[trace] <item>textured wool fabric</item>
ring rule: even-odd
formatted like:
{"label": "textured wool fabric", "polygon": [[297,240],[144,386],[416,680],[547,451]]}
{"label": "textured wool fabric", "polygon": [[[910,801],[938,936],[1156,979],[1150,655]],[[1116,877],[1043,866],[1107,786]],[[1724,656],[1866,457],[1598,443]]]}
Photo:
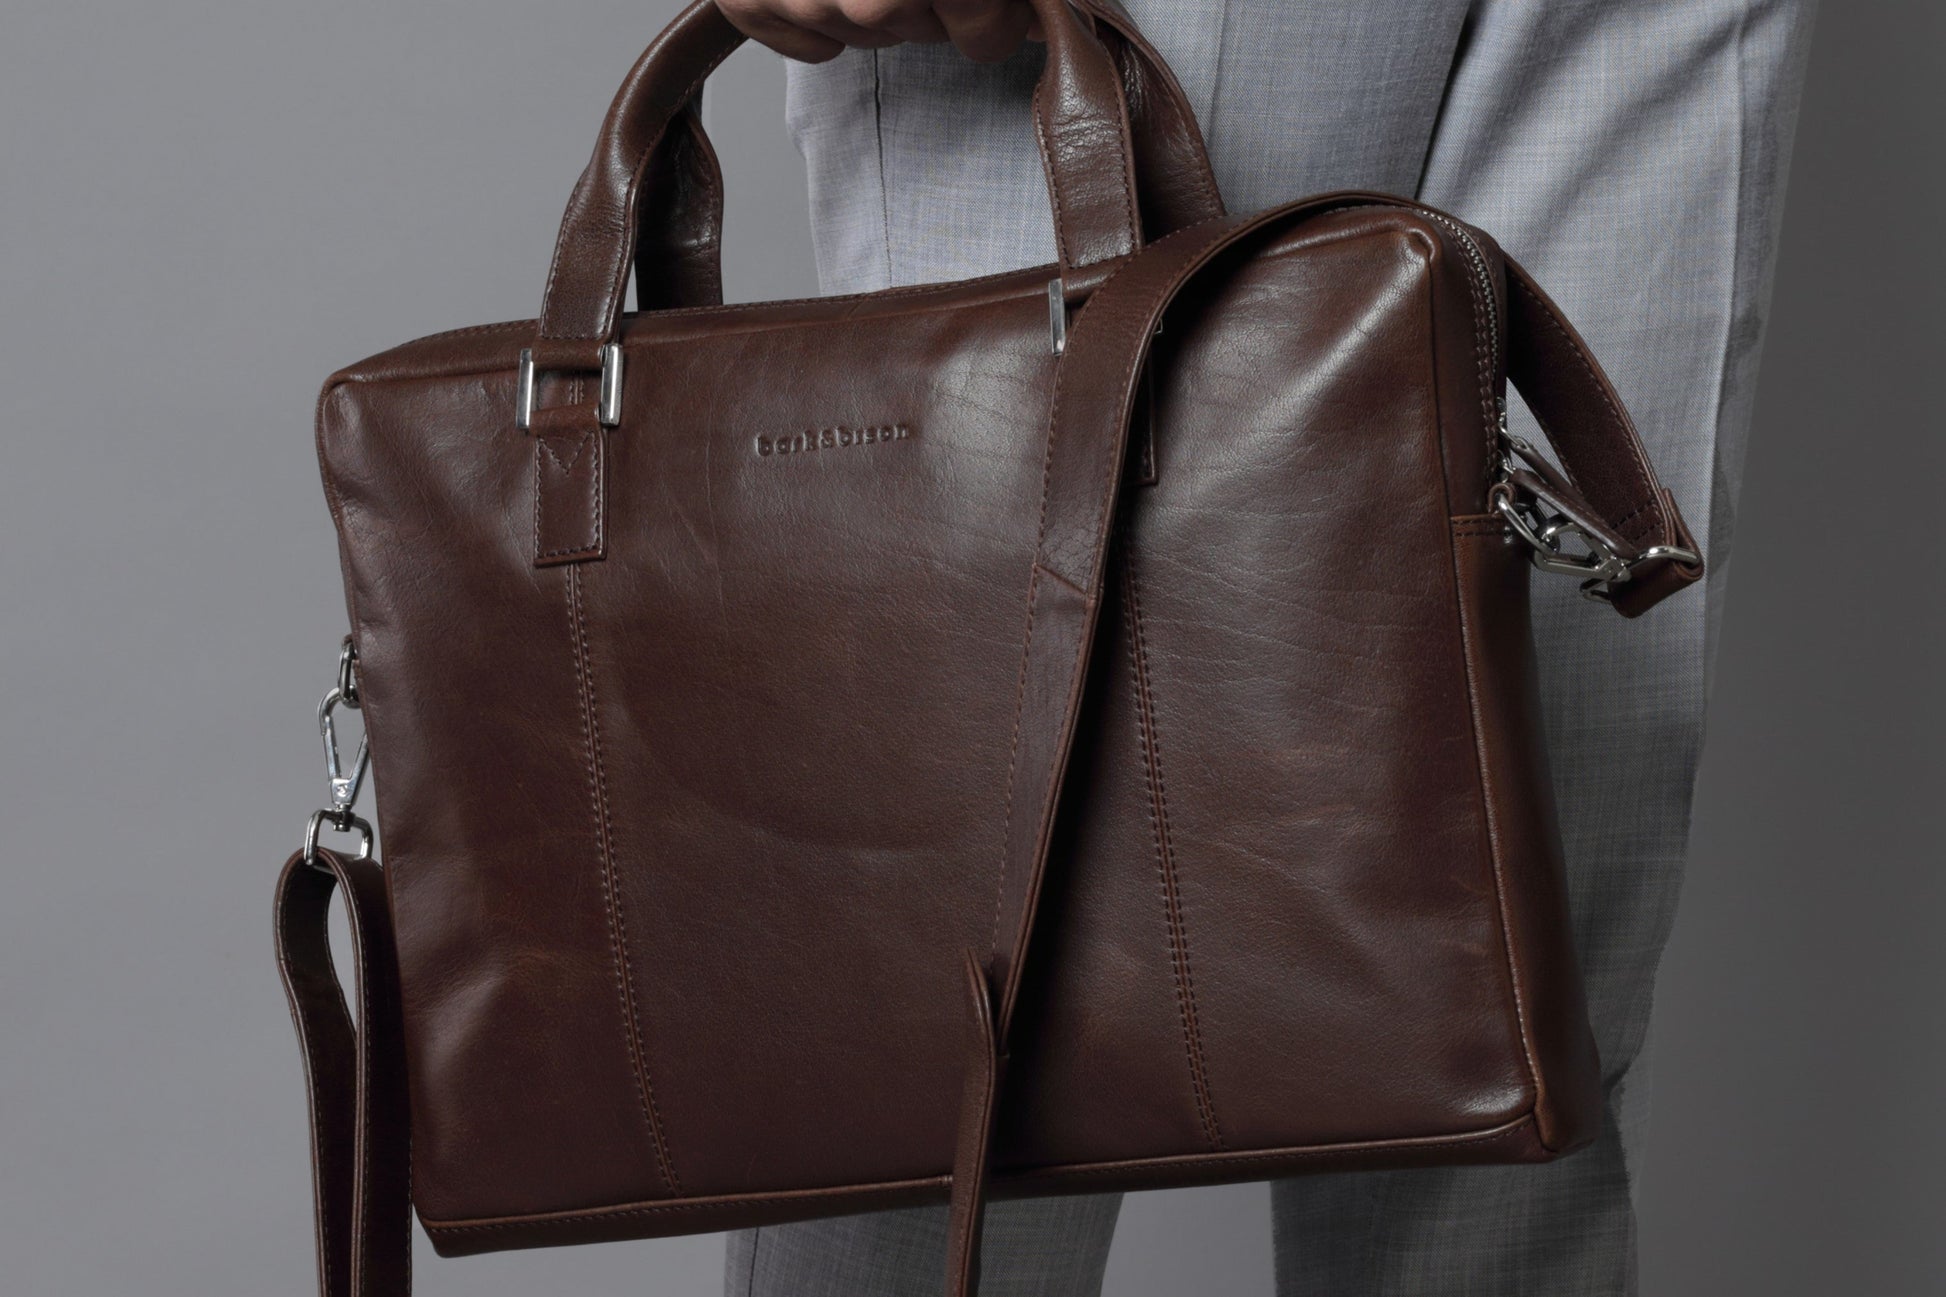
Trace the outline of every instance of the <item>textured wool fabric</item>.
{"label": "textured wool fabric", "polygon": [[[1710,579],[1631,623],[1578,599],[1571,580],[1536,577],[1536,617],[1548,733],[1566,843],[1576,930],[1607,1087],[1610,1120],[1599,1144],[1556,1165],[1319,1176],[1273,1186],[1279,1293],[1309,1297],[1634,1293],[1634,1188],[1646,1115],[1646,1038],[1657,965],[1678,896],[1710,663],[1723,596],[1789,153],[1816,0],[1130,0],[1126,5],[1176,71],[1202,125],[1230,209],[1250,211],[1327,189],[1364,188],[1415,196],[1487,229],[1534,273],[1584,332],[1632,411],[1659,470],[1709,551]],[[939,47],[903,47],[791,70],[789,121],[808,161],[820,279],[826,291],[859,291],[988,273],[1053,260],[1050,212],[1026,103],[1040,66],[1038,50],[986,69]],[[943,1208],[764,1229],[733,1238],[726,1290],[735,1297],[900,1297],[937,1292],[942,1271]],[[1118,1203],[1104,1198],[998,1204],[985,1239],[988,1294],[1098,1293]]]}

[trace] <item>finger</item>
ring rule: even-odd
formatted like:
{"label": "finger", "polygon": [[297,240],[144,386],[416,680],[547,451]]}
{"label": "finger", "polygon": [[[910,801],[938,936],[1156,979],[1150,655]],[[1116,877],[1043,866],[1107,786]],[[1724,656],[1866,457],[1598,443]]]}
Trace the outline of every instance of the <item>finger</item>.
{"label": "finger", "polygon": [[748,0],[719,0],[719,6],[732,24],[750,38],[789,58],[807,63],[825,63],[844,51],[845,46],[842,41],[779,17],[770,10]]}
{"label": "finger", "polygon": [[956,47],[969,58],[982,63],[994,63],[1006,59],[1021,47],[1034,23],[1034,12],[1024,0],[936,0],[934,11]]}
{"label": "finger", "polygon": [[839,20],[870,32],[890,34],[899,42],[938,43],[948,40],[948,33],[932,10],[930,0],[838,0],[837,4],[826,6],[837,10],[836,16]]}
{"label": "finger", "polygon": [[[944,30],[934,21],[929,22],[930,14],[919,11],[895,12],[890,4],[861,4],[848,1],[844,4],[830,3],[817,6],[796,20],[805,27],[849,46],[870,49],[880,49],[915,40],[940,41],[947,39]],[[862,18],[853,16],[853,9],[862,11]]]}

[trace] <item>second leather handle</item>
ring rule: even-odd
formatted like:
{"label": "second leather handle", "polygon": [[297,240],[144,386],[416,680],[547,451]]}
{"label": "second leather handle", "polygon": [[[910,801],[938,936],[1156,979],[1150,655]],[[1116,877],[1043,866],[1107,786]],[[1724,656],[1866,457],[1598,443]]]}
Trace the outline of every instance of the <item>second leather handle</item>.
{"label": "second leather handle", "polygon": [[[617,330],[635,236],[637,209],[647,166],[670,123],[695,97],[705,80],[745,39],[711,0],[699,0],[667,27],[629,73],[605,121],[593,157],[576,187],[562,223],[543,305],[533,359],[542,369],[599,369],[601,347]],[[1108,54],[1064,0],[1031,0],[1047,36],[1048,61],[1034,104],[1037,134],[1047,167],[1063,273],[1129,254],[1142,244],[1129,131],[1117,70]]]}
{"label": "second leather handle", "polygon": [[[1226,214],[1196,116],[1171,69],[1116,0],[1073,0],[1117,65],[1123,85],[1135,163],[1136,194],[1144,239],[1148,241]],[[694,106],[666,131],[654,153],[638,205],[634,260],[638,310],[648,311],[722,303],[721,268],[723,188],[720,166]]]}

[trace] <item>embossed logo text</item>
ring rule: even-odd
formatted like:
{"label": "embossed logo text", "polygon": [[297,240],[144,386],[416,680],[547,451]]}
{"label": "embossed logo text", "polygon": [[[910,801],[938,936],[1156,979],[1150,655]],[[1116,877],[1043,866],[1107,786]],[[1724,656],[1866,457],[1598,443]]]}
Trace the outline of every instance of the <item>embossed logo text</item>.
{"label": "embossed logo text", "polygon": [[819,428],[774,438],[760,436],[755,439],[755,449],[760,458],[863,446],[907,440],[916,434],[906,423],[880,426]]}

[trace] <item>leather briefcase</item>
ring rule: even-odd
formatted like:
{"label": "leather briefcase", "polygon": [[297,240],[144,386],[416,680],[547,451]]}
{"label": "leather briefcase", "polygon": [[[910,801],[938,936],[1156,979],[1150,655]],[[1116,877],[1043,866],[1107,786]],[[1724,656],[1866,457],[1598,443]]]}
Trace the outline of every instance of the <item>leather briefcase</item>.
{"label": "leather briefcase", "polygon": [[[1350,1168],[1550,1160],[1594,1137],[1602,1095],[1569,929],[1530,650],[1526,583],[1540,565],[1632,616],[1701,576],[1701,557],[1606,379],[1549,299],[1487,236],[1448,216],[1387,195],[1333,194],[1245,218],[1224,215],[1193,118],[1168,71],[1117,10],[1038,0],[1049,61],[1033,108],[1055,208],[1059,264],[971,281],[800,302],[719,305],[720,180],[695,107],[702,81],[741,39],[711,2],[689,8],[630,73],[566,213],[539,320],[469,328],[407,344],[334,375],[320,399],[318,441],[354,628],[321,718],[361,707],[382,793],[383,874],[345,770],[279,885],[278,948],[307,1060],[325,1297],[405,1292],[411,1205],[442,1254],[705,1231],[951,1199],[951,1286],[971,1291],[984,1197],[1132,1189]],[[350,897],[357,1023],[331,970],[324,919],[334,886]],[[1549,431],[1560,469],[1505,430],[1508,379]],[[318,845],[325,828],[365,835],[356,856]],[[642,310],[621,310],[632,262]]]}

